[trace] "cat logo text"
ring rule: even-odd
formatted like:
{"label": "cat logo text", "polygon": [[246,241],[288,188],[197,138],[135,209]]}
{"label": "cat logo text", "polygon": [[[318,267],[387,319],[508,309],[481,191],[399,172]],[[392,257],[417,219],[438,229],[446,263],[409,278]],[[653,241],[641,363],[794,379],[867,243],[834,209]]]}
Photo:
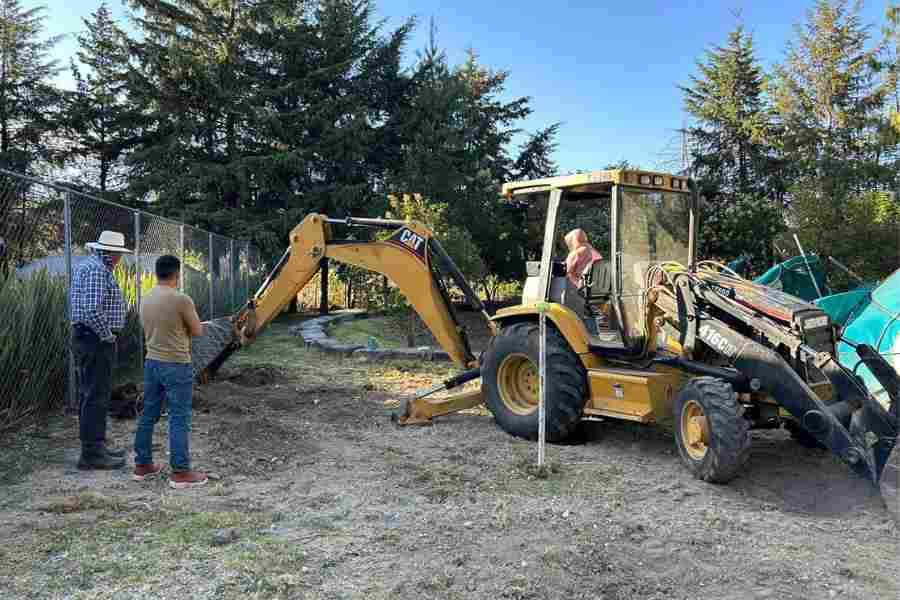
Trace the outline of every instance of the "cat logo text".
{"label": "cat logo text", "polygon": [[413,253],[424,262],[425,258],[426,239],[422,236],[409,229],[404,227],[398,231],[387,240],[388,242],[401,247]]}

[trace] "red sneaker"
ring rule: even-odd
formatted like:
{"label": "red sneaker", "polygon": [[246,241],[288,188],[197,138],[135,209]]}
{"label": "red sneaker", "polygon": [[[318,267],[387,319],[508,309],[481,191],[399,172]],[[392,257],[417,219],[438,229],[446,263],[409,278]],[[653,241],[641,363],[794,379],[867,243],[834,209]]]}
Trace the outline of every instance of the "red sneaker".
{"label": "red sneaker", "polygon": [[150,464],[148,465],[135,465],[133,473],[133,480],[140,482],[144,481],[148,478],[158,475],[163,470],[163,466],[158,464]]}
{"label": "red sneaker", "polygon": [[178,489],[184,489],[204,485],[208,482],[208,478],[204,473],[196,471],[189,471],[185,472],[175,472],[171,474],[169,481],[170,488]]}

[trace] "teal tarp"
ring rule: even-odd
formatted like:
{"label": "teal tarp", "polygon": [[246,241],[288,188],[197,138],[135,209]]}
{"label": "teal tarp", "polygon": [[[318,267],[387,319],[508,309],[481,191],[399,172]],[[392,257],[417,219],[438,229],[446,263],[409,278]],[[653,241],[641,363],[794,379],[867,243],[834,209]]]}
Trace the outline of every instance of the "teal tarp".
{"label": "teal tarp", "polygon": [[870,298],[871,287],[866,286],[847,292],[835,294],[818,299],[812,303],[826,312],[832,321],[838,325],[843,326],[849,317],[862,311],[869,302]]}
{"label": "teal tarp", "polygon": [[842,340],[838,346],[838,359],[842,365],[855,371],[864,381],[870,392],[887,408],[890,401],[882,387],[866,367],[862,365],[854,347],[850,345],[867,344],[884,356],[894,369],[900,371],[900,268],[871,292],[869,303],[862,302],[852,313],[842,332]]}
{"label": "teal tarp", "polygon": [[829,291],[826,284],[826,277],[823,265],[818,256],[808,254],[805,258],[802,256],[794,257],[773,267],[753,281],[780,290],[786,293],[802,299],[808,302],[812,302],[820,297],[810,275],[811,269],[822,295],[828,295]]}

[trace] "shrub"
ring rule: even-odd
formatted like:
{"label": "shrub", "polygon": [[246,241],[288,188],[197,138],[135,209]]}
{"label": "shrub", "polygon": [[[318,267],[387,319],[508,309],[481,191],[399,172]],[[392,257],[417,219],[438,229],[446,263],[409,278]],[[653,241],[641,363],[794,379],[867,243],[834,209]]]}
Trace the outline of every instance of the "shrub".
{"label": "shrub", "polygon": [[63,278],[49,276],[45,269],[27,279],[19,280],[11,273],[0,273],[0,334],[0,428],[5,428],[32,414],[61,406],[64,400],[66,391],[69,328],[66,311],[67,287]]}

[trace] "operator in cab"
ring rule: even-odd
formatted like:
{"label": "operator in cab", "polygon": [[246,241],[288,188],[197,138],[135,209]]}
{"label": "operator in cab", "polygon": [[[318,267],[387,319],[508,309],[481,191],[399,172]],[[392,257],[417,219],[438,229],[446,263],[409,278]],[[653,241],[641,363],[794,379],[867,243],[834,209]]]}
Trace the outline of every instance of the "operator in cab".
{"label": "operator in cab", "polygon": [[579,288],[583,287],[584,283],[584,275],[588,271],[595,261],[602,260],[602,256],[589,242],[586,234],[583,229],[576,228],[565,235],[564,239],[569,252],[566,261],[566,270],[567,276],[574,285]]}
{"label": "operator in cab", "polygon": [[[586,276],[592,275],[590,287],[594,289],[605,289],[609,287],[609,268],[601,268],[595,273],[590,272],[595,263],[605,266],[602,255],[591,245],[584,230],[577,227],[565,235],[564,240],[569,251],[565,262],[566,266],[566,276],[579,291],[587,299],[592,295],[592,289],[586,289]],[[609,327],[609,305],[604,301],[600,307],[587,306],[587,311],[591,318],[586,324],[592,333],[605,329]]]}

